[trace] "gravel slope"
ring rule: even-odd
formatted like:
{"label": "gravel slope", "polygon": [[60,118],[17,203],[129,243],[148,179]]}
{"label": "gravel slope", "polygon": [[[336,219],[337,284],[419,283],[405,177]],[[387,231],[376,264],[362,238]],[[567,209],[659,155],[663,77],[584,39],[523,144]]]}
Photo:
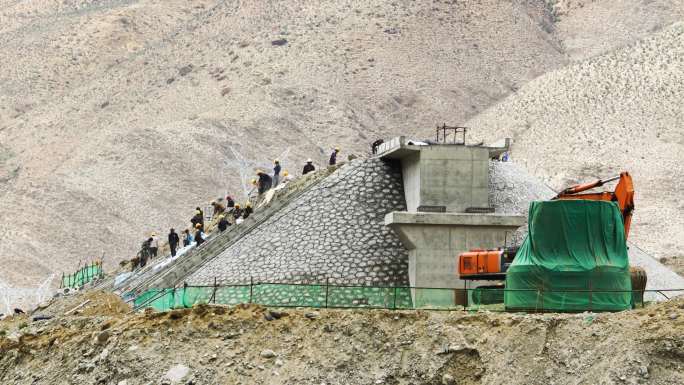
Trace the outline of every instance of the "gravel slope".
{"label": "gravel slope", "polygon": [[680,23],[656,35],[635,44],[545,75],[531,82],[515,94],[468,122],[474,139],[494,140],[503,136],[514,138],[512,158],[532,174],[557,191],[570,184],[614,175],[623,170],[630,171],[635,181],[636,205],[631,240],[647,252],[658,257],[682,256],[681,245],[684,241],[684,203],[681,199],[681,176],[684,172],[682,157],[684,150],[684,109],[681,102],[684,98],[684,24]]}

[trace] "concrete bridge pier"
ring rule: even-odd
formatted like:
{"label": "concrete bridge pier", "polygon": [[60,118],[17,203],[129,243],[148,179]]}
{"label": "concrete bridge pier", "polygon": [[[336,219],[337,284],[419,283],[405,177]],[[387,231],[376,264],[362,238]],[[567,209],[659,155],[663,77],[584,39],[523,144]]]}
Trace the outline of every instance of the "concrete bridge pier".
{"label": "concrete bridge pier", "polygon": [[[465,303],[463,292],[466,283],[458,278],[457,259],[459,254],[474,248],[492,249],[504,246],[509,235],[524,223],[524,216],[497,214],[489,207],[489,159],[497,156],[508,148],[509,140],[504,148],[476,145],[412,142],[403,137],[397,137],[381,145],[378,155],[383,159],[400,162],[407,210],[403,212],[390,212],[385,217],[385,224],[396,232],[409,253],[409,277],[411,286],[418,287],[411,292],[415,307],[447,306]],[[471,282],[472,287],[478,287],[482,282]],[[420,288],[448,288],[439,291]]]}
{"label": "concrete bridge pier", "polygon": [[[451,213],[447,214],[437,213],[423,213],[391,212],[385,218],[385,223],[396,232],[409,252],[409,279],[412,286],[420,288],[412,291],[413,302],[415,307],[448,306],[466,303],[463,289],[476,287],[487,282],[475,281],[466,286],[466,282],[458,278],[457,256],[462,252],[476,248],[494,248],[504,245],[511,232],[523,224],[523,217],[513,215]],[[451,288],[457,290],[439,290],[419,289],[423,288]]]}

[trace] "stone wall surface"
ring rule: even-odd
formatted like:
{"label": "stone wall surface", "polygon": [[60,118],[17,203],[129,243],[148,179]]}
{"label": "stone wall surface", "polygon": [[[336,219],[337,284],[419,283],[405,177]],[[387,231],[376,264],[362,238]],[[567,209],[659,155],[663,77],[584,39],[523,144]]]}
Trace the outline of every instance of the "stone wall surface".
{"label": "stone wall surface", "polygon": [[189,285],[213,284],[215,277],[218,283],[247,283],[252,279],[257,282],[323,283],[328,279],[330,284],[350,284],[383,286],[408,284],[408,255],[395,233],[384,225],[384,217],[388,212],[406,210],[400,167],[377,159],[357,159],[339,169],[316,186],[299,197],[189,276],[186,280]]}

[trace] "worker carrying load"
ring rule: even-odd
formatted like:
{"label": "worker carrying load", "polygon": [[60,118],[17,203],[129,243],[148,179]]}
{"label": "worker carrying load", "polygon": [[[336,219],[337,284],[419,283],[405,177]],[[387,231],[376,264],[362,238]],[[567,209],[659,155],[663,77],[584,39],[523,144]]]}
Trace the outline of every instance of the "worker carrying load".
{"label": "worker carrying load", "polygon": [[273,179],[266,173],[261,170],[257,171],[258,180],[257,182],[258,192],[260,195],[264,193],[270,189],[272,185]]}
{"label": "worker carrying load", "polygon": [[228,220],[227,219],[225,214],[221,214],[219,217],[218,228],[220,232],[221,232],[225,231],[230,224]]}
{"label": "worker carrying load", "polygon": [[243,219],[247,219],[253,212],[253,210],[251,202],[248,201],[245,206],[245,208],[243,212]]}
{"label": "worker carrying load", "polygon": [[191,221],[193,228],[198,224],[202,225],[203,227],[204,221],[203,215],[202,211],[197,208],[195,212],[195,214],[191,219]]}
{"label": "worker carrying load", "polygon": [[145,267],[146,264],[148,260],[151,256],[151,247],[153,240],[154,239],[150,237],[142,243],[138,258],[138,264],[140,268]]}
{"label": "worker carrying load", "polygon": [[218,202],[215,201],[210,204],[213,206],[213,215],[216,216],[221,214],[226,211],[224,210],[226,209],[224,205]]}
{"label": "worker carrying load", "polygon": [[312,159],[308,158],[310,159],[307,159],[305,166],[304,166],[302,175],[305,175],[311,172],[315,171],[315,167],[314,167]]}
{"label": "worker carrying load", "polygon": [[241,208],[240,204],[235,204],[233,212],[233,216],[235,220],[236,220],[242,217],[243,211]]}
{"label": "worker carrying load", "polygon": [[205,242],[205,238],[202,225],[200,224],[196,224],[195,227],[196,229],[194,239],[198,247],[203,243]]}

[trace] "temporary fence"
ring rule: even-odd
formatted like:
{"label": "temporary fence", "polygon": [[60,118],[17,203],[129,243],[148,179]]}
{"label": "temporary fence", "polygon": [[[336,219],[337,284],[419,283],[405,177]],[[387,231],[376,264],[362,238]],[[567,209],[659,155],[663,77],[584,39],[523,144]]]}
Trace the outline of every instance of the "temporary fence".
{"label": "temporary fence", "polygon": [[102,261],[95,261],[91,263],[79,268],[74,274],[65,275],[63,272],[61,281],[60,288],[76,288],[81,287],[87,283],[92,281],[95,279],[103,277]]}
{"label": "temporary fence", "polygon": [[[450,288],[394,287],[382,287],[343,285],[312,284],[251,283],[247,284],[203,286],[187,286],[175,288],[151,289],[133,299],[135,309],[150,308],[159,311],[188,308],[198,304],[220,304],[224,305],[255,304],[278,307],[345,308],[446,310],[474,310],[507,311],[504,301],[505,293],[515,291],[527,291],[529,296],[537,298],[530,308],[514,310],[534,312],[559,312],[548,303],[556,303],[561,297],[574,298],[586,296],[588,308],[580,308],[569,302],[566,312],[591,311],[601,311],[601,308],[592,309],[592,298],[602,295],[624,293],[624,291],[604,290],[583,290],[549,291],[494,288],[458,289]],[[628,291],[633,299],[633,307],[644,307],[643,291]],[[664,299],[668,298],[667,292],[675,292],[684,293],[684,289],[669,289],[667,290],[646,290],[662,295]]]}

